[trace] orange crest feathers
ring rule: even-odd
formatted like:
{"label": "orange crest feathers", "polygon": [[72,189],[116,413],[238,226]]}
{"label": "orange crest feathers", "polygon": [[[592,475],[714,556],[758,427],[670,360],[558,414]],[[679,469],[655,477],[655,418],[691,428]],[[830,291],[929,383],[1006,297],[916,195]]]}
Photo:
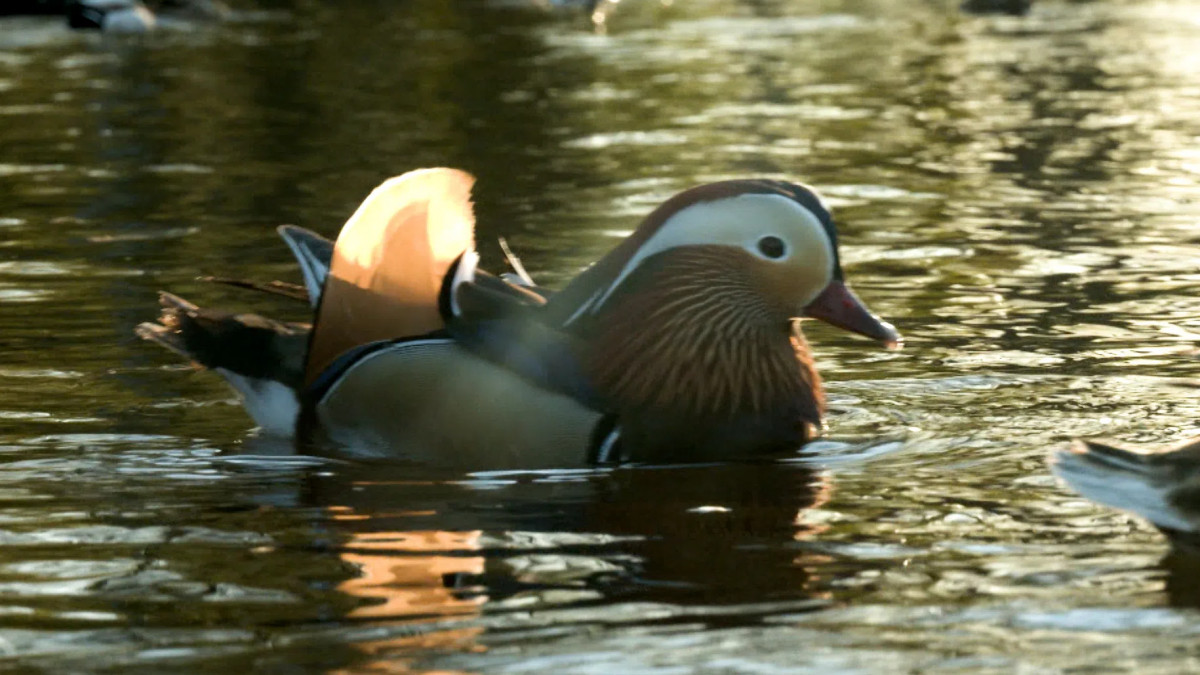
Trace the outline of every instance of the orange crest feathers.
{"label": "orange crest feathers", "polygon": [[388,180],[373,190],[342,228],[335,245],[332,262],[315,322],[304,376],[308,384],[334,359],[348,349],[373,341],[424,334],[445,327],[437,304],[444,277],[459,255],[474,248],[474,216],[469,194],[475,179],[469,174],[455,169],[435,168],[416,170]]}

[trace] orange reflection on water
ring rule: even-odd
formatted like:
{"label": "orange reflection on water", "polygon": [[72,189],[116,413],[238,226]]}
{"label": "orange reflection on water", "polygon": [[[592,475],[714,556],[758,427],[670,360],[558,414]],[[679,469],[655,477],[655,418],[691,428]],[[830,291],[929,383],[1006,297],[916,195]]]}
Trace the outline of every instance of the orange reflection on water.
{"label": "orange reflection on water", "polygon": [[797,512],[793,520],[793,524],[796,528],[792,539],[799,541],[811,538],[824,532],[829,529],[828,525],[820,522],[814,522],[812,515],[813,509],[819,509],[828,503],[832,498],[834,490],[832,481],[826,473],[815,474],[814,479],[810,486],[811,492],[809,503],[802,505]]}
{"label": "orange reflection on water", "polygon": [[[459,574],[482,574],[485,560],[482,556],[457,555],[453,553],[480,550],[480,531],[455,532],[443,531],[360,532],[347,542],[340,557],[360,570],[360,576],[343,582],[339,588],[343,593],[369,601],[348,614],[352,618],[381,618],[433,620],[450,616],[477,615],[480,607],[486,600],[485,596],[461,597],[444,583],[447,577]],[[435,636],[426,634],[419,639],[429,639]]]}

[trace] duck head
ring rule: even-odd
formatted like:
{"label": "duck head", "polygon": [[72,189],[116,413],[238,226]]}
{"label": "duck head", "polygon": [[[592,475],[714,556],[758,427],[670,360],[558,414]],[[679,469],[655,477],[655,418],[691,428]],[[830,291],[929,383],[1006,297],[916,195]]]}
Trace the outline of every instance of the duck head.
{"label": "duck head", "polygon": [[[733,301],[735,288],[759,320],[785,326],[798,319],[814,318],[879,341],[890,348],[898,348],[902,340],[893,327],[874,316],[846,285],[840,263],[836,229],[830,212],[816,192],[807,186],[775,180],[731,180],[702,185],[677,194],[653,211],[624,242],[571,283],[551,304],[564,326],[585,334],[595,321],[629,297],[651,292],[679,294],[689,290],[699,305],[677,307],[681,316],[692,310]],[[677,276],[657,274],[653,270],[682,267]]]}
{"label": "duck head", "polygon": [[649,215],[632,235],[549,302],[550,315],[579,340],[593,383],[621,411],[623,420],[644,415],[688,420],[739,419],[744,429],[766,424],[765,434],[791,442],[807,440],[807,435],[794,430],[799,426],[819,427],[823,402],[819,379],[799,327],[799,319],[815,318],[897,348],[902,340],[893,327],[874,316],[846,285],[840,264],[836,231],[830,212],[813,190],[805,186],[776,180],[731,180],[699,186],[672,197]]}

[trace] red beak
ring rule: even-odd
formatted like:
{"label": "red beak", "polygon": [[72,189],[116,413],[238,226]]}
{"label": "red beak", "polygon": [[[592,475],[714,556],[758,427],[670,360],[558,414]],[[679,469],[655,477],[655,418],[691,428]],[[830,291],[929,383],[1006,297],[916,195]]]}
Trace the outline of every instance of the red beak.
{"label": "red beak", "polygon": [[866,307],[842,281],[834,280],[804,309],[804,316],[818,319],[837,327],[880,341],[889,349],[899,349],[902,345],[902,338],[893,326],[881,320],[869,311]]}

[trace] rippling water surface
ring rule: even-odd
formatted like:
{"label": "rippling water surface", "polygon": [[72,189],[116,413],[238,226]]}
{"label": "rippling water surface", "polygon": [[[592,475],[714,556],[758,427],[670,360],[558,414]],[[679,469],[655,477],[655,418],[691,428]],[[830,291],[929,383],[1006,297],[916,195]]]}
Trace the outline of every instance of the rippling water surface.
{"label": "rippling water surface", "polygon": [[[1167,674],[1200,668],[1197,568],[1169,557],[1163,539],[1143,522],[1083,501],[1057,485],[1043,463],[1047,451],[1080,434],[1157,444],[1196,433],[1200,318],[1200,3],[1190,0],[1038,1],[1029,17],[967,17],[951,2],[716,0],[611,3],[602,32],[577,8],[519,2],[262,2],[219,26],[171,30],[131,40],[69,33],[52,18],[0,20],[0,651],[7,666],[69,671],[628,673],[992,672],[1114,669]],[[304,458],[257,436],[224,384],[133,338],[133,326],[154,316],[156,290],[300,320],[294,305],[203,285],[203,273],[295,279],[273,225],[294,221],[330,235],[381,178],[423,165],[462,166],[476,174],[484,258],[497,259],[494,237],[505,234],[538,280],[557,285],[612,246],[659,200],[697,182],[752,174],[797,178],[819,186],[837,210],[848,276],[863,297],[908,337],[907,349],[894,354],[820,325],[808,329],[832,400],[828,438],[793,460],[769,464],[467,474],[411,466],[361,467]]]}

